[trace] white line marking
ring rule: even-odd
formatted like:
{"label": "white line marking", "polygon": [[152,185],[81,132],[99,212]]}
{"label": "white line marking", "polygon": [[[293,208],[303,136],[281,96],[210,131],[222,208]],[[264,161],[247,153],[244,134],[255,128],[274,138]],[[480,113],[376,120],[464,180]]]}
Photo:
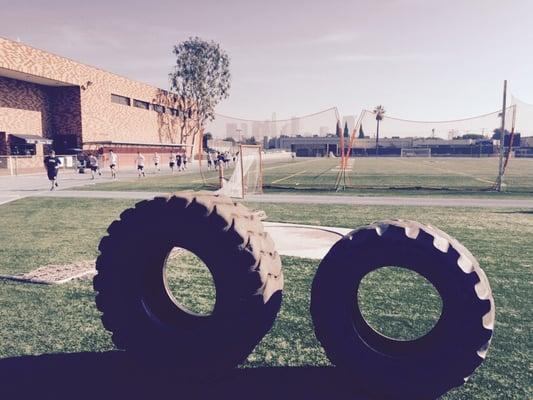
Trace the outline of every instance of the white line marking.
{"label": "white line marking", "polygon": [[293,177],[304,173],[308,171],[305,170],[302,170],[298,172],[290,175],[283,178],[281,178],[271,182],[271,184],[274,184],[285,180]]}

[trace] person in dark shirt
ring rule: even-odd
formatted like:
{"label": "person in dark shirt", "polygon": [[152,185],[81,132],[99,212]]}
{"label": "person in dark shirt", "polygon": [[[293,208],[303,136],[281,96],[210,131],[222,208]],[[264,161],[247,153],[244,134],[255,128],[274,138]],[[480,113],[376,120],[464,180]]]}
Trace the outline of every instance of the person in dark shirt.
{"label": "person in dark shirt", "polygon": [[217,158],[219,166],[220,165],[224,166],[225,161],[225,157],[224,156],[221,152],[219,152]]}
{"label": "person in dark shirt", "polygon": [[50,190],[54,190],[54,188],[58,186],[57,180],[58,170],[61,163],[60,159],[55,156],[55,152],[52,150],[49,155],[44,158],[44,164],[47,170],[48,179],[51,181],[51,186]]}

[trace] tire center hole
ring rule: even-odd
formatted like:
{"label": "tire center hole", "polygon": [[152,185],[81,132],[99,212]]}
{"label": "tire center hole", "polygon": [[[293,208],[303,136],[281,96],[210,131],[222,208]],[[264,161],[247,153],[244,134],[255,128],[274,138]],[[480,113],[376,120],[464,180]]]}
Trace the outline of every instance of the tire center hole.
{"label": "tire center hole", "polygon": [[206,316],[211,315],[214,309],[216,298],[216,290],[212,275],[208,268],[202,260],[193,253],[182,248],[174,247],[169,254],[166,263],[164,270],[164,275],[168,290],[173,299],[181,308],[190,313]]}
{"label": "tire center hole", "polygon": [[442,310],[442,300],[439,294],[432,284],[416,272],[403,268],[386,266],[373,271],[365,276],[360,283],[357,298],[359,308],[364,319],[377,332],[392,339],[403,341],[409,341],[417,339],[428,333],[439,320]]}

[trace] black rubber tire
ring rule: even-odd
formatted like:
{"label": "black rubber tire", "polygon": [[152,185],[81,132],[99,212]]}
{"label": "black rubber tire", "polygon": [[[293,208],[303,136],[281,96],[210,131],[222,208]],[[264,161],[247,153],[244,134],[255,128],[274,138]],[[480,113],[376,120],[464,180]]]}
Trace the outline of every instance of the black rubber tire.
{"label": "black rubber tire", "polygon": [[[185,369],[189,371],[215,371],[233,367],[244,361],[272,326],[281,305],[283,282],[280,258],[271,239],[263,229],[262,223],[245,207],[225,197],[204,193],[185,192],[137,203],[134,208],[125,210],[108,228],[109,235],[101,240],[99,247],[101,253],[96,262],[97,274],[92,282],[97,293],[96,301],[105,328],[112,332],[112,339],[116,346],[140,357],[154,367]],[[173,247],[180,247],[191,251],[205,263],[211,272],[216,290],[216,298],[213,312],[207,316],[195,314],[180,305],[171,294],[164,278],[164,269],[167,256]]]}
{"label": "black rubber tire", "polygon": [[[462,385],[484,359],[491,340],[495,317],[494,302],[488,280],[471,253],[456,240],[436,228],[411,221],[390,220],[379,222],[354,230],[334,245],[319,266],[313,282],[310,307],[316,335],[331,362],[344,370],[361,388],[379,399],[434,399],[456,386]],[[357,293],[362,278],[372,271],[385,266],[398,266],[417,272],[431,282],[441,296],[443,307],[440,319],[432,330],[422,337],[412,341],[401,341],[388,338],[375,331],[363,318],[357,302]]]}

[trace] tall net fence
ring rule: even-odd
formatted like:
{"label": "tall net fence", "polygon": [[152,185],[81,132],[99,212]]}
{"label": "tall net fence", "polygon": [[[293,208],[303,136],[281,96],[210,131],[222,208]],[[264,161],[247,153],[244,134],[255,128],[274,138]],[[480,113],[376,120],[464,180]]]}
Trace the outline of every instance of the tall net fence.
{"label": "tall net fence", "polygon": [[205,131],[211,134],[214,138],[225,139],[243,140],[253,138],[259,141],[266,137],[273,138],[283,136],[306,136],[334,134],[337,121],[339,117],[336,107],[322,111],[302,116],[296,116],[286,119],[277,119],[274,113],[270,119],[258,120],[244,119],[218,114],[215,115],[215,119],[207,124]]}
{"label": "tall net fence", "polygon": [[[386,114],[378,115],[375,111],[363,110],[360,120],[360,128],[366,138],[375,138],[378,134],[378,120],[375,118],[381,118],[379,121],[379,137],[390,139],[424,139],[451,140],[457,138],[461,138],[467,135],[478,135],[487,139],[491,138],[495,130],[500,129],[501,125],[501,111],[497,111],[473,117],[452,120],[440,121],[423,121],[409,120],[390,116]],[[513,115],[513,107],[507,107],[506,112],[506,129],[511,127]],[[389,145],[390,140],[382,143],[383,148]]]}
{"label": "tall net fence", "polygon": [[[231,160],[223,175],[233,181],[229,187],[239,187],[238,182],[234,180],[239,176],[240,163],[238,142],[245,144],[259,144],[262,148],[262,160],[263,168],[261,174],[253,163],[244,175],[244,194],[253,192],[258,172],[264,188],[292,189],[291,176],[293,168],[299,169],[299,162],[305,158],[300,157],[296,160],[296,149],[295,144],[309,142],[313,148],[312,142],[326,140],[335,141],[339,114],[336,108],[330,108],[315,113],[283,119],[276,119],[274,114],[271,119],[257,120],[238,118],[217,114],[214,120],[205,126],[204,134],[213,139],[207,140],[203,150],[202,167],[202,175],[207,187],[218,186],[218,169],[209,167],[206,158],[226,157]],[[311,188],[318,183],[314,178],[314,173],[310,170],[297,173],[302,179],[309,178],[304,186]],[[243,170],[247,168],[247,160],[251,160],[247,151],[255,152],[243,146]],[[318,161],[315,155],[328,155],[312,151],[308,154]],[[328,184],[326,188],[330,189],[334,186],[334,181]],[[338,145],[333,149],[338,153]],[[338,161],[333,161],[334,166]],[[233,193],[238,197],[238,193]]]}
{"label": "tall net fence", "polygon": [[[442,121],[418,121],[395,117],[386,112],[379,117],[379,132],[375,111],[365,110],[357,117],[353,117],[346,133],[344,123],[348,118],[340,118],[335,108],[306,116],[289,119],[257,121],[220,116],[206,129],[216,140],[208,147],[231,154],[239,152],[231,140],[245,142],[253,138],[263,145],[262,187],[266,191],[286,191],[331,192],[341,189],[361,194],[402,194],[463,193],[468,194],[494,191],[500,169],[501,128],[502,120],[501,110],[473,117]],[[504,190],[519,195],[533,195],[533,138],[527,139],[533,132],[533,106],[511,97],[505,111],[504,162],[505,160]],[[236,161],[224,173],[228,178],[238,166]],[[216,172],[211,171],[211,183],[218,184]],[[274,159],[273,152],[286,155]],[[342,121],[338,130],[338,121]]]}
{"label": "tall net fence", "polygon": [[[348,156],[344,164],[343,176],[336,186],[344,189],[416,191],[444,191],[461,192],[490,191],[495,189],[502,165],[505,171],[504,186],[509,191],[528,193],[533,192],[533,161],[518,158],[517,152],[521,146],[517,105],[512,103],[505,111],[505,119],[502,164],[500,164],[502,113],[498,111],[468,118],[443,121],[416,121],[393,117],[385,114],[382,109],[364,110],[361,114],[347,150]],[[521,121],[529,121],[529,111],[522,108]]]}
{"label": "tall net fence", "polygon": [[516,131],[521,134],[522,137],[533,137],[533,105],[523,101],[513,95],[511,98],[511,104],[515,107],[516,111],[515,123],[516,127]]}

